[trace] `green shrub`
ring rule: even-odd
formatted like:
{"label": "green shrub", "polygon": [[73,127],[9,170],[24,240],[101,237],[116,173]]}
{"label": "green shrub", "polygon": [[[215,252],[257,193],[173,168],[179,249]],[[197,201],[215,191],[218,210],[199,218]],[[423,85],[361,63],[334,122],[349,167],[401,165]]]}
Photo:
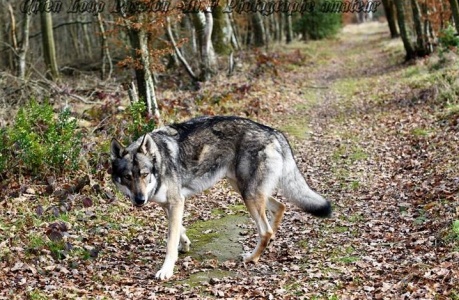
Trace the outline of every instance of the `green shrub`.
{"label": "green shrub", "polygon": [[454,220],[452,227],[452,230],[457,239],[459,239],[459,218],[458,220]]}
{"label": "green shrub", "polygon": [[5,171],[7,164],[8,160],[7,151],[8,147],[7,142],[8,144],[7,133],[6,128],[0,128],[0,175]]}
{"label": "green shrub", "polygon": [[12,126],[1,131],[0,138],[2,142],[0,148],[1,152],[0,159],[0,173],[7,170],[10,172],[19,172],[27,174],[36,175],[40,174],[44,176],[53,173],[60,173],[70,170],[75,170],[78,166],[80,160],[81,140],[81,135],[77,130],[76,120],[71,118],[70,112],[67,108],[55,117],[52,106],[48,103],[40,104],[33,100],[26,107],[19,110]]}
{"label": "green shrub", "polygon": [[438,39],[441,51],[444,51],[452,48],[456,48],[459,47],[459,36],[456,35],[456,31],[454,27],[450,24],[444,29],[440,31],[439,37]]}
{"label": "green shrub", "polygon": [[146,106],[143,100],[138,102],[132,103],[130,107],[128,108],[127,113],[130,120],[127,129],[127,135],[134,140],[138,139],[142,135],[153,130],[154,130],[156,124],[153,118],[146,116]]}
{"label": "green shrub", "polygon": [[303,39],[310,39],[317,40],[327,38],[336,35],[342,26],[342,14],[336,12],[324,11],[323,12],[321,8],[326,1],[320,0],[316,2],[314,10],[310,12],[305,12],[299,19],[295,20],[293,25],[294,31],[303,35]]}

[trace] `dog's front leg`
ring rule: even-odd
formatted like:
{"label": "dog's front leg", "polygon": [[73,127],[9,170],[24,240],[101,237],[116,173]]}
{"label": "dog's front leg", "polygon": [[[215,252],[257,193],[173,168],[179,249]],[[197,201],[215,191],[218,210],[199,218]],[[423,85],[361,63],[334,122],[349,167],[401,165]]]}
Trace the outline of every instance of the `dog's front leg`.
{"label": "dog's front leg", "polygon": [[[186,234],[186,231],[185,226],[184,228],[182,224],[181,228],[181,232],[180,237],[179,246],[178,248],[179,252],[185,253],[189,251],[190,249],[191,242],[190,241]],[[167,219],[169,219],[169,204],[162,204],[161,206],[165,212]]]}
{"label": "dog's front leg", "polygon": [[184,201],[181,197],[179,200],[175,200],[169,203],[168,212],[169,212],[168,221],[168,237],[167,242],[166,255],[165,260],[160,270],[156,274],[156,278],[162,280],[170,278],[173,274],[173,271],[175,263],[178,258],[178,249],[180,238],[182,225],[182,221],[184,208]]}

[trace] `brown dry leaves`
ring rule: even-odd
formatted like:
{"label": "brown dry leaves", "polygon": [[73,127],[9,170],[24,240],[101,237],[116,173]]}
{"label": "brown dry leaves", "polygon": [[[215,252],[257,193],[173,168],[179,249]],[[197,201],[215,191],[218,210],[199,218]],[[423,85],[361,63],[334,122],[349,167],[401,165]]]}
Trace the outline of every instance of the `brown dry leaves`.
{"label": "brown dry leaves", "polygon": [[[154,275],[164,259],[166,223],[162,210],[153,204],[141,209],[132,208],[127,200],[115,196],[108,174],[97,173],[82,185],[59,179],[45,185],[9,187],[10,197],[0,203],[2,214],[0,218],[0,299],[48,298],[71,299],[213,299],[400,299],[450,299],[459,296],[459,241],[451,232],[452,221],[458,219],[459,143],[457,116],[443,117],[445,106],[435,82],[411,83],[406,70],[417,66],[401,65],[385,47],[388,42],[385,24],[348,28],[339,41],[327,41],[295,46],[289,51],[254,57],[253,66],[240,76],[206,84],[197,92],[160,90],[166,108],[178,111],[181,118],[200,113],[246,115],[281,128],[289,128],[287,124],[298,125],[290,136],[298,163],[309,184],[333,202],[335,215],[329,219],[318,219],[304,214],[290,204],[278,234],[257,265],[244,265],[238,257],[220,262],[210,255],[202,261],[183,253],[177,263],[174,278],[167,282],[156,282]],[[207,192],[188,200],[185,221],[186,226],[232,213],[231,207],[242,202],[224,183]],[[249,252],[256,244],[255,225],[248,221],[236,242]],[[197,280],[190,279],[199,274],[210,274]],[[215,232],[207,229],[202,236]],[[78,190],[70,191],[71,186],[78,186]],[[217,208],[221,213],[210,213]]]}

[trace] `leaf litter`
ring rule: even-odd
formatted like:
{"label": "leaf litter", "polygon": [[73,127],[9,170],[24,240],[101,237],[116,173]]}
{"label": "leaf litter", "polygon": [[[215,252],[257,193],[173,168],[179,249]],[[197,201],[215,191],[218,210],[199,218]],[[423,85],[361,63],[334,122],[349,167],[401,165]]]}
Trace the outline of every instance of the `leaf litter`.
{"label": "leaf litter", "polygon": [[[452,228],[459,218],[458,200],[459,184],[459,138],[456,114],[448,113],[447,102],[457,102],[457,97],[446,100],[433,81],[420,83],[405,74],[408,67],[429,70],[429,59],[405,65],[386,48],[389,41],[385,24],[346,27],[340,39],[292,45],[281,51],[274,49],[272,54],[254,54],[252,66],[248,66],[245,75],[204,84],[203,91],[178,91],[159,90],[169,107],[189,107],[178,112],[178,119],[200,114],[233,114],[245,116],[287,130],[300,168],[310,185],[333,202],[334,212],[331,219],[318,219],[305,214],[289,203],[281,228],[257,265],[244,265],[239,257],[220,261],[211,253],[204,259],[182,253],[177,263],[174,277],[166,282],[158,282],[153,276],[164,258],[167,224],[162,209],[153,204],[141,209],[133,208],[114,188],[107,173],[83,174],[74,180],[50,177],[45,184],[10,183],[5,193],[9,196],[1,202],[0,235],[0,299],[48,298],[71,299],[312,299],[453,299],[459,297],[459,236]],[[228,215],[247,216],[239,198],[225,182],[202,194],[187,200],[184,224],[191,229],[196,222],[223,219]],[[257,244],[254,223],[248,218],[238,226],[241,232],[233,243],[249,252]],[[204,228],[196,233],[203,238],[219,233],[218,228]],[[458,71],[453,67],[440,72],[446,73]],[[189,103],[187,99],[199,99],[200,103]],[[194,273],[199,275],[195,281],[190,280]]]}

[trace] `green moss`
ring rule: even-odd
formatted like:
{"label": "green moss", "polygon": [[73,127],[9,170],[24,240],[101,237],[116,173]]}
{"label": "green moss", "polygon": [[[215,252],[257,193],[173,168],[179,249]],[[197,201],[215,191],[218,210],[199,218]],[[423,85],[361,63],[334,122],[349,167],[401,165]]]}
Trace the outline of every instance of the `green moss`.
{"label": "green moss", "polygon": [[430,131],[426,129],[418,127],[419,128],[413,128],[415,129],[411,130],[411,134],[417,137],[427,137],[430,133]]}
{"label": "green moss", "polygon": [[205,221],[199,221],[192,224],[187,230],[187,234],[191,242],[190,252],[185,255],[189,255],[198,260],[208,259],[210,256],[220,261],[224,261],[237,258],[242,252],[242,248],[238,240],[241,234],[244,230],[240,227],[248,222],[248,218],[249,217],[237,214],[231,215],[226,214],[224,217],[217,219],[213,219]]}
{"label": "green moss", "polygon": [[341,233],[348,232],[349,230],[349,228],[344,226],[336,226],[334,230],[336,231],[334,232]]}

